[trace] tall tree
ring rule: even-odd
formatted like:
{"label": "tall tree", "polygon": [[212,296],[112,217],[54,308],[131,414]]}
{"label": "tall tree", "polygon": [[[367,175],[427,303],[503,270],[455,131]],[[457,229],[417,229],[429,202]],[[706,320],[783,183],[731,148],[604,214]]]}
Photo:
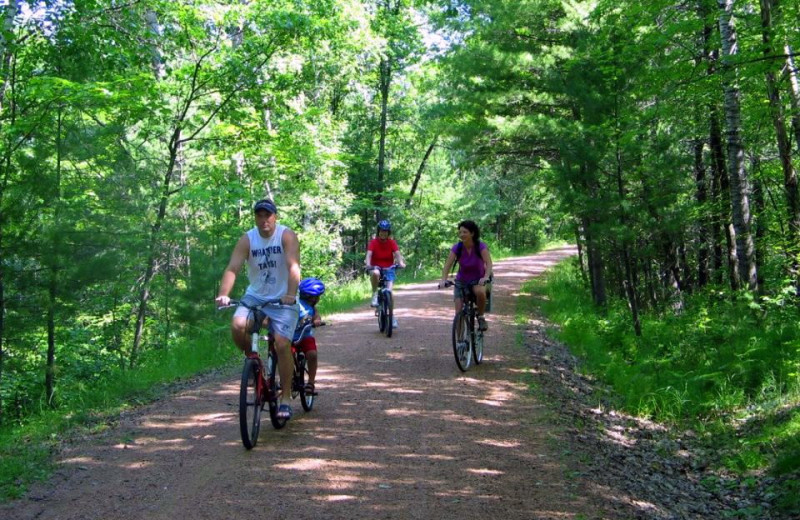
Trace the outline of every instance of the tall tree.
{"label": "tall tree", "polygon": [[749,289],[753,291],[758,289],[756,253],[754,240],[751,230],[751,217],[748,178],[741,135],[741,120],[740,93],[736,80],[737,73],[734,63],[738,53],[737,35],[733,17],[734,0],[718,0],[719,10],[719,25],[722,42],[722,62],[723,84],[725,100],[724,107],[727,142],[727,153],[730,176],[730,186],[733,222],[736,233],[737,254],[739,275],[747,284]]}

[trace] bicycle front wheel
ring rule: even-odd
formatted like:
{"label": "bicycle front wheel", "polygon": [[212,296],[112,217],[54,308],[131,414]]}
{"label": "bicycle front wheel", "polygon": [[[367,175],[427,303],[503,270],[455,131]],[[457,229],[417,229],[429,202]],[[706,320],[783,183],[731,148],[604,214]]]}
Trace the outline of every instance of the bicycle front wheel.
{"label": "bicycle front wheel", "polygon": [[392,293],[387,291],[384,296],[384,305],[385,325],[385,329],[384,331],[387,337],[391,337],[393,328],[393,300]]}
{"label": "bicycle front wheel", "polygon": [[470,367],[472,359],[472,347],[469,329],[469,323],[466,315],[462,311],[454,317],[452,329],[452,342],[455,359],[458,367],[462,372],[466,372]]}
{"label": "bicycle front wheel", "polygon": [[386,315],[384,302],[382,295],[379,299],[378,307],[376,312],[378,319],[379,332],[384,333],[386,328]]}
{"label": "bicycle front wheel", "polygon": [[259,364],[256,359],[248,358],[245,361],[242,374],[240,390],[239,413],[240,431],[243,444],[246,449],[251,449],[256,445],[260,429],[260,424],[262,405],[259,380],[261,376]]}
{"label": "bicycle front wheel", "polygon": [[[267,363],[268,370],[267,372],[268,376],[269,394],[270,398],[269,403],[269,412],[271,423],[275,429],[281,429],[286,425],[287,419],[278,417],[277,415],[278,409],[278,402],[277,397],[279,390],[277,371],[278,366],[276,353],[270,350]],[[286,391],[291,391],[291,388]]]}

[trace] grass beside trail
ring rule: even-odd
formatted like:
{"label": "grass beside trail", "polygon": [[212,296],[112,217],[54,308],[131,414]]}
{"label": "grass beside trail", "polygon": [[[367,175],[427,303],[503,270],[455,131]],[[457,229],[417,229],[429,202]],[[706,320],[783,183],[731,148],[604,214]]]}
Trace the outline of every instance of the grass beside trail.
{"label": "grass beside trail", "polygon": [[[88,434],[99,432],[112,426],[121,411],[150,402],[172,391],[176,384],[211,370],[240,363],[241,355],[231,342],[229,331],[230,313],[215,313],[211,310],[208,319],[191,331],[191,337],[179,340],[169,348],[148,351],[137,369],[116,370],[101,380],[70,389],[70,403],[52,410],[42,405],[40,412],[27,418],[23,423],[0,429],[0,502],[21,496],[33,481],[47,479],[53,470],[52,459],[64,442]],[[368,279],[361,279],[345,285],[330,288],[320,304],[321,313],[342,312],[364,304],[370,295]]]}
{"label": "grass beside trail", "polygon": [[[565,262],[528,284],[526,290],[542,295],[541,310],[557,328],[551,332],[583,360],[582,369],[610,385],[619,397],[619,405],[628,412],[698,431],[718,456],[717,464],[745,476],[768,472],[776,476],[800,476],[800,310],[780,300],[756,303],[746,294],[735,296],[710,289],[687,297],[682,314],[650,312],[642,316],[642,337],[634,336],[629,311],[623,301],[612,303],[604,313],[594,306],[572,259]],[[781,479],[781,488],[775,490],[780,508],[790,511],[800,509],[800,483],[791,479]]]}

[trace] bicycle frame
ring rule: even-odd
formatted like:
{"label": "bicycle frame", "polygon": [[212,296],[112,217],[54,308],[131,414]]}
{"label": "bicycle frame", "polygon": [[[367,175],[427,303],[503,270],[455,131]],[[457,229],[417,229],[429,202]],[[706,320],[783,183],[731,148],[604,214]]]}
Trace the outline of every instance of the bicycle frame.
{"label": "bicycle frame", "polygon": [[[251,335],[250,352],[246,353],[240,388],[239,418],[242,441],[246,449],[251,449],[256,445],[260,429],[261,411],[268,405],[271,422],[277,430],[285,426],[287,419],[278,417],[277,412],[278,385],[276,380],[277,354],[271,346],[271,334],[264,335],[260,332],[265,325],[266,314],[262,309],[267,306],[282,307],[280,301],[272,301],[256,306],[247,305],[241,302],[232,300],[229,304],[221,309],[242,305],[249,310],[247,332]],[[260,355],[260,345],[263,341],[267,346],[266,366]],[[297,369],[297,356],[294,356],[295,372]],[[310,406],[303,405],[305,410],[310,410]]]}
{"label": "bicycle frame", "polygon": [[[458,367],[462,372],[466,372],[470,367],[473,360],[479,365],[483,359],[484,332],[476,328],[475,323],[477,319],[477,309],[476,296],[472,288],[478,283],[474,282],[469,284],[462,285],[458,288],[463,305],[460,311],[454,316],[452,330],[452,340],[455,359]],[[445,287],[452,287],[456,283],[449,280],[445,282]]]}
{"label": "bicycle frame", "polygon": [[375,266],[366,267],[368,272],[379,270],[378,293],[378,305],[375,312],[378,319],[379,331],[383,333],[388,337],[392,337],[393,305],[393,297],[392,290],[387,287],[386,273],[392,269],[401,269],[399,265],[395,264],[386,268]]}

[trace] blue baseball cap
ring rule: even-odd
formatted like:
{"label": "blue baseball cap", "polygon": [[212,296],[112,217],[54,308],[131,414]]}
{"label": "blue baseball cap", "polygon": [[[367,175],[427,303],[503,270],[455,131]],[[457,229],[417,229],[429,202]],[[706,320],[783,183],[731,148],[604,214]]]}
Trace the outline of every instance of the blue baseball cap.
{"label": "blue baseball cap", "polygon": [[274,203],[269,199],[262,199],[255,204],[253,209],[254,213],[263,210],[267,211],[273,214],[277,214],[277,209]]}

